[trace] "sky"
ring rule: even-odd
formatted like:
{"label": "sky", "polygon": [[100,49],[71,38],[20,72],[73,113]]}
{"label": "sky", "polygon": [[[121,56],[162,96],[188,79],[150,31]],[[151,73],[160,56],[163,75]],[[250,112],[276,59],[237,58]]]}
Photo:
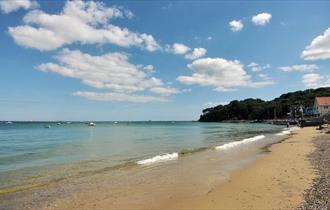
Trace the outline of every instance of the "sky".
{"label": "sky", "polygon": [[25,0],[0,0],[0,120],[68,120],[72,121],[89,120],[131,121],[148,120],[197,120],[205,108],[247,98],[260,98],[264,100],[270,100],[286,92],[330,86],[330,1],[160,1],[137,1]]}

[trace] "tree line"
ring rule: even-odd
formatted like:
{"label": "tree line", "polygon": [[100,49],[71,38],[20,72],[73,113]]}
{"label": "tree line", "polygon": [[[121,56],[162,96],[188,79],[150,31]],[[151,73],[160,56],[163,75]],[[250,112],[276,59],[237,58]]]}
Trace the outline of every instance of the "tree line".
{"label": "tree line", "polygon": [[204,122],[220,122],[226,120],[261,120],[274,119],[274,117],[281,118],[286,118],[291,111],[293,107],[302,106],[306,108],[308,107],[312,107],[314,103],[315,97],[320,96],[330,96],[330,87],[328,88],[309,89],[302,91],[291,92],[281,95],[281,96],[270,101],[266,101],[258,99],[249,98],[241,101],[235,100],[226,105],[220,105],[213,107],[204,109],[202,115],[200,115],[199,121]]}

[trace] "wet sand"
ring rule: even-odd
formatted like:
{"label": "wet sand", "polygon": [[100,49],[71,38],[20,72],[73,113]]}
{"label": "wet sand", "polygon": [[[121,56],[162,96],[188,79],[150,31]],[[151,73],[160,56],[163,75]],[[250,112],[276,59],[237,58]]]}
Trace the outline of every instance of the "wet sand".
{"label": "wet sand", "polygon": [[267,155],[259,159],[251,165],[233,174],[227,181],[211,190],[208,194],[191,199],[183,200],[177,200],[169,205],[167,209],[275,209],[293,209],[298,207],[303,201],[304,190],[310,188],[313,180],[316,176],[315,171],[311,163],[308,159],[308,155],[312,153],[314,149],[312,139],[318,134],[314,127],[308,127],[297,131],[289,138],[280,143],[273,145],[269,148],[271,152]]}

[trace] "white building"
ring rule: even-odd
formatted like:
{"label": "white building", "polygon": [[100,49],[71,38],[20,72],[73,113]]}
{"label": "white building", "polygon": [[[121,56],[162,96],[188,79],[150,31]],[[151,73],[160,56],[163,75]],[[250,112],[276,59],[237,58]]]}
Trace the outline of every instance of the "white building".
{"label": "white building", "polygon": [[316,112],[317,115],[319,116],[323,116],[330,113],[330,97],[316,97],[315,100],[314,104],[314,108]]}

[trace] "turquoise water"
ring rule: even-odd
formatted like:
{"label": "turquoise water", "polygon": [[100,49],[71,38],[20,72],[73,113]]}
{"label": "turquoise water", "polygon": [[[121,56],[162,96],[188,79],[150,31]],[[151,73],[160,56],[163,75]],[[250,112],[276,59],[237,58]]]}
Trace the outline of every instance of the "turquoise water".
{"label": "turquoise water", "polygon": [[[230,142],[259,135],[265,135],[279,132],[282,127],[267,124],[231,123],[209,123],[185,122],[96,122],[96,126],[88,126],[83,122],[73,122],[69,124],[64,122],[60,124],[48,122],[15,122],[11,124],[0,122],[0,190],[22,185],[41,183],[48,181],[57,180],[76,175],[88,175],[93,171],[98,172],[115,168],[121,165],[133,165],[137,161],[163,154],[186,151],[196,151],[200,148],[210,148]],[[50,125],[50,128],[45,128],[44,125]]]}

